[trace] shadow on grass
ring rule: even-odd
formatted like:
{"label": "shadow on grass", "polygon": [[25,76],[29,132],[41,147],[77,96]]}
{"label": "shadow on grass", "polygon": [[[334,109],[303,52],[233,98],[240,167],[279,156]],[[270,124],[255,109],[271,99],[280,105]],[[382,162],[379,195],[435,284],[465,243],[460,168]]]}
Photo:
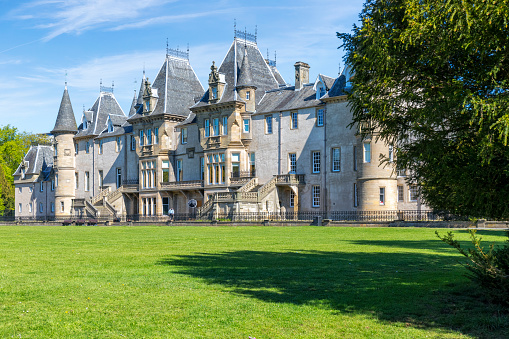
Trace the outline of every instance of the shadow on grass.
{"label": "shadow on grass", "polygon": [[[503,337],[509,326],[509,318],[494,306],[487,305],[479,301],[481,297],[468,280],[462,276],[464,269],[457,264],[458,257],[416,253],[384,253],[301,251],[275,252],[246,250],[220,253],[203,253],[162,259],[158,264],[175,266],[177,273],[203,279],[207,283],[224,285],[234,293],[273,303],[286,303],[330,308],[340,313],[354,313],[371,315],[388,322],[403,322],[410,326],[421,327],[446,328],[477,336]],[[443,245],[437,245],[440,250]]]}

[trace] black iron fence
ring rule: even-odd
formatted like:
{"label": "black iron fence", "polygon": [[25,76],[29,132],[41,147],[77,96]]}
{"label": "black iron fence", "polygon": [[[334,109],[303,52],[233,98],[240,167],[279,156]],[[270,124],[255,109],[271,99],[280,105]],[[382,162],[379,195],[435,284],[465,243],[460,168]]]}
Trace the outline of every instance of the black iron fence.
{"label": "black iron fence", "polygon": [[190,213],[177,213],[172,217],[165,215],[143,215],[139,214],[123,215],[117,218],[106,217],[96,218],[86,218],[72,215],[55,217],[56,216],[43,216],[15,217],[13,213],[5,213],[0,217],[0,221],[7,222],[22,222],[26,221],[35,222],[60,222],[70,224],[69,221],[73,224],[80,224],[84,221],[88,223],[95,220],[99,223],[107,222],[152,222],[187,221],[202,221],[206,222],[215,221],[247,222],[280,221],[315,221],[319,220],[363,222],[382,222],[405,221],[467,221],[471,218],[464,216],[458,216],[445,212],[440,212],[428,210],[423,211],[407,210],[391,210],[387,211],[318,211],[296,212],[237,212],[219,213],[211,211],[205,214],[201,215],[196,212]]}

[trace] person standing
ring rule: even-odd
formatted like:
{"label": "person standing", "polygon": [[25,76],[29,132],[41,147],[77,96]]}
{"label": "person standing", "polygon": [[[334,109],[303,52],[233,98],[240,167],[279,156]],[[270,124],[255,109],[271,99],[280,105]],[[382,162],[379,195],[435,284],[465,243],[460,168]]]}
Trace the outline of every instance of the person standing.
{"label": "person standing", "polygon": [[175,212],[173,208],[170,208],[169,211],[168,216],[169,214],[170,221],[172,221],[173,223],[174,219],[174,216]]}

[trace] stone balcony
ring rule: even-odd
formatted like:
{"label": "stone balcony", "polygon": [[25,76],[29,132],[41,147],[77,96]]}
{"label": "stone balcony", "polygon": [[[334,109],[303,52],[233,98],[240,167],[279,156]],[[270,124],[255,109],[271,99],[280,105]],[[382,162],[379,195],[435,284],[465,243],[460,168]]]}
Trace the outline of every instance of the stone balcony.
{"label": "stone balcony", "polygon": [[200,189],[204,187],[204,183],[203,180],[194,180],[190,181],[184,181],[166,182],[162,182],[160,183],[162,191],[163,190],[179,190]]}

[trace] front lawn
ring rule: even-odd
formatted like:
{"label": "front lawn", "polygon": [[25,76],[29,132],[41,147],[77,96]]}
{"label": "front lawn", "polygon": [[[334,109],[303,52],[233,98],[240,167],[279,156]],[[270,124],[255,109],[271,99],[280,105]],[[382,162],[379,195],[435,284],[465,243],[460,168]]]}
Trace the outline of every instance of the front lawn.
{"label": "front lawn", "polygon": [[[457,263],[464,258],[434,236],[434,229],[386,228],[274,227],[121,227],[1,226],[0,234],[0,338],[246,338],[405,338],[431,338],[504,337],[509,330],[509,316],[499,308],[482,303],[480,294],[464,275],[467,271]],[[506,238],[503,233],[484,231],[484,240],[502,243]],[[468,241],[467,231],[456,231],[456,238]]]}

